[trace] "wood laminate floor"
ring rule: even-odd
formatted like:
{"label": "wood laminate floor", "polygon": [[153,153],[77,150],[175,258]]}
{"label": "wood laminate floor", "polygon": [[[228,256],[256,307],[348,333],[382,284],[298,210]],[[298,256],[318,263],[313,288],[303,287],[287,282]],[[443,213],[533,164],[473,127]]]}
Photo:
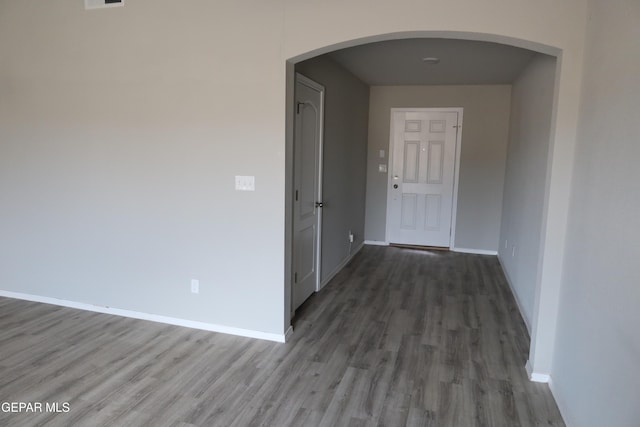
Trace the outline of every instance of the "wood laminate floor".
{"label": "wood laminate floor", "polygon": [[528,336],[496,257],[366,246],[334,280],[300,308],[294,320],[295,334],[286,345],[0,297],[0,401],[5,402],[70,402],[68,413],[0,413],[0,425],[95,426],[378,426],[563,426],[562,420],[547,385],[529,382],[523,369],[528,351]]}

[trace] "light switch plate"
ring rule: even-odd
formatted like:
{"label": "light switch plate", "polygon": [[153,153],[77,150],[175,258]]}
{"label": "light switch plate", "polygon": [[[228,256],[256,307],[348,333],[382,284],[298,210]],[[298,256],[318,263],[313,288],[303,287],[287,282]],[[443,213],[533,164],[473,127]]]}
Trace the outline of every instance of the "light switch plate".
{"label": "light switch plate", "polygon": [[388,172],[387,171],[387,165],[385,164],[379,164],[379,172],[384,173]]}
{"label": "light switch plate", "polygon": [[235,189],[239,191],[255,191],[255,176],[235,176]]}
{"label": "light switch plate", "polygon": [[379,153],[379,157],[381,158],[385,158],[385,150],[380,150]]}

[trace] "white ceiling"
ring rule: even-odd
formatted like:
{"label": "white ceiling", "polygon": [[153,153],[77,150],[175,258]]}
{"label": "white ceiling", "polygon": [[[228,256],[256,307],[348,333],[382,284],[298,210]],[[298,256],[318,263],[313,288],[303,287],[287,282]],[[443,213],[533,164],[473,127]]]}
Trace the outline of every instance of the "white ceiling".
{"label": "white ceiling", "polygon": [[[369,85],[436,85],[459,84],[505,84],[512,83],[536,52],[501,44],[475,41],[447,39],[427,39],[394,40],[367,44],[333,52],[328,55]],[[429,65],[423,62],[424,57],[440,57],[440,63],[436,65]]]}

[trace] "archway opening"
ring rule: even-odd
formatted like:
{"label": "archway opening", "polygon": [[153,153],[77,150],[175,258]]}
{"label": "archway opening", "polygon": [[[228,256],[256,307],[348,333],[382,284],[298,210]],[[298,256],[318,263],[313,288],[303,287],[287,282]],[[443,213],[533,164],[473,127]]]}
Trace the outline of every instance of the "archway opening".
{"label": "archway opening", "polygon": [[[321,276],[324,284],[348,262],[361,243],[387,244],[386,229],[390,109],[396,107],[462,107],[465,111],[465,124],[462,139],[457,213],[453,219],[456,241],[455,250],[498,256],[529,332],[533,336],[537,315],[544,225],[546,220],[545,202],[548,196],[552,140],[560,51],[556,48],[522,40],[487,34],[448,32],[405,32],[368,37],[319,48],[287,60],[287,110],[286,249],[286,307],[291,307],[290,294],[295,271],[291,226],[295,187],[293,178],[294,76],[298,71],[326,86],[327,92],[325,135],[324,190],[323,199],[329,202],[325,211]],[[363,103],[367,105],[366,121],[360,117]],[[429,58],[437,58],[437,65],[429,64]],[[362,96],[362,87],[366,87],[367,97]],[[359,217],[348,212],[361,212]]]}

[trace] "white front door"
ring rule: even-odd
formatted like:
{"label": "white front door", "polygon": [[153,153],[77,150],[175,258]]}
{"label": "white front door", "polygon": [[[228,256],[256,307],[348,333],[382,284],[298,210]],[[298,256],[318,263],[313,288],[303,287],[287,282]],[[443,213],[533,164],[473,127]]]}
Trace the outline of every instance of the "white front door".
{"label": "white front door", "polygon": [[456,178],[456,150],[463,109],[426,109],[392,109],[391,120],[391,140],[390,144],[391,160],[388,189],[387,239],[390,243],[442,247],[450,247],[451,239],[452,213],[454,202],[454,186]]}
{"label": "white front door", "polygon": [[317,290],[320,279],[320,261],[321,193],[322,138],[323,124],[323,107],[324,87],[297,73],[295,91],[294,177],[293,226],[293,276],[292,295],[293,311],[302,304],[311,294]]}

